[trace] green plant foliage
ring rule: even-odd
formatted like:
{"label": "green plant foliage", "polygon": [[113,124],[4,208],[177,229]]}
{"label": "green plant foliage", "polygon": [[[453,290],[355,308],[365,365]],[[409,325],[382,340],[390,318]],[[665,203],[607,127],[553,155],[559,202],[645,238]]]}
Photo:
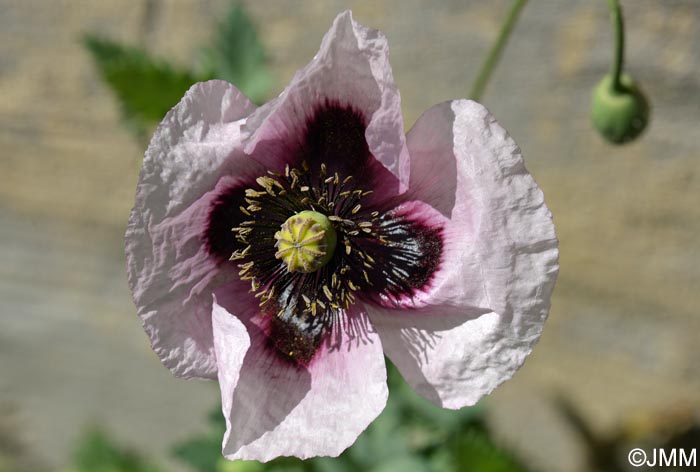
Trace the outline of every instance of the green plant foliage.
{"label": "green plant foliage", "polygon": [[205,75],[215,78],[226,80],[234,84],[242,91],[255,103],[261,104],[266,98],[273,80],[266,68],[266,53],[251,19],[240,4],[233,4],[228,13],[218,27],[215,34],[212,46],[202,51],[202,62]]}
{"label": "green plant foliage", "polygon": [[511,454],[497,446],[485,432],[473,431],[467,431],[456,437],[451,445],[454,466],[454,470],[469,472],[527,472],[525,466],[518,462]]}
{"label": "green plant foliage", "polygon": [[143,140],[151,130],[182,97],[193,83],[213,79],[222,79],[233,83],[255,103],[263,103],[273,82],[266,68],[266,54],[252,21],[241,6],[234,3],[216,30],[211,47],[201,49],[201,71],[192,71],[176,67],[164,60],[155,58],[143,49],[123,45],[113,40],[95,35],[86,35],[82,42],[91,55],[104,81],[114,92],[120,104],[126,124]]}
{"label": "green plant foliage", "polygon": [[81,440],[73,456],[73,465],[68,469],[63,472],[159,472],[158,468],[148,463],[134,452],[123,448],[117,445],[102,431],[93,428]]}
{"label": "green plant foliage", "polygon": [[156,59],[143,50],[122,45],[109,39],[88,35],[83,40],[85,46],[91,54],[103,79],[116,94],[127,122],[138,134],[144,134],[150,126],[160,121],[170,108],[174,106],[189,88],[198,78],[190,72],[176,69],[164,61]]}
{"label": "green plant foliage", "polygon": [[372,472],[425,472],[437,470],[443,471],[488,472],[528,472],[510,453],[496,445],[491,438],[485,421],[483,407],[477,406],[456,411],[445,410],[428,402],[416,394],[403,380],[395,368],[389,363],[388,368],[389,399],[385,410],[358,439],[354,445],[337,458],[316,458],[304,461],[293,458],[280,458],[264,464],[253,461],[227,461],[221,457],[221,441],[225,427],[218,407],[210,416],[212,432],[179,445],[174,450],[175,456],[197,472],[330,472],[354,472],[360,470]]}
{"label": "green plant foliage", "polygon": [[[220,408],[216,408],[210,412],[208,419],[210,427],[210,432],[202,436],[193,438],[177,445],[172,450],[173,456],[188,466],[193,470],[199,472],[206,472],[219,471],[218,466],[221,459],[221,446],[223,435],[225,431],[225,422]],[[239,472],[244,472],[246,469],[241,468]]]}

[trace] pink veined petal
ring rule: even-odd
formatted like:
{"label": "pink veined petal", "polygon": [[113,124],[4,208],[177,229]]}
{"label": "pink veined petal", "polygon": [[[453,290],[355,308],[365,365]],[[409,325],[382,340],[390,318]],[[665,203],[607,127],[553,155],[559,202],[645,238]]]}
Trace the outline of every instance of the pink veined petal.
{"label": "pink veined petal", "polygon": [[411,155],[411,195],[431,204],[448,218],[442,264],[436,276],[435,286],[420,301],[418,309],[405,311],[374,308],[369,314],[381,338],[385,351],[416,391],[440,406],[454,409],[473,404],[515,373],[539,338],[550,307],[550,299],[558,270],[558,250],[551,215],[544,202],[542,193],[524,167],[520,151],[512,139],[483,106],[471,101],[461,100],[435,106],[424,114],[409,133],[408,142]]}
{"label": "pink veined petal", "polygon": [[217,290],[217,299],[221,306],[238,317],[246,326],[250,342],[238,375],[238,362],[229,367],[223,360],[229,357],[238,357],[244,346],[240,333],[229,337],[215,335],[217,358],[222,359],[219,363],[219,376],[223,409],[227,424],[223,445],[223,455],[229,459],[246,459],[266,462],[280,456],[295,456],[303,459],[316,456],[337,456],[353,443],[362,431],[375,419],[385,406],[388,394],[382,346],[377,334],[369,330],[360,339],[346,340],[338,350],[324,345],[306,368],[284,359],[270,344],[263,330],[259,328],[255,304],[245,303],[239,290],[229,287]]}
{"label": "pink veined petal", "polygon": [[210,81],[194,85],[183,98],[166,116],[156,131],[146,152],[137,188],[135,204],[130,216],[125,238],[128,279],[138,314],[141,318],[154,350],[162,361],[176,376],[190,378],[214,378],[216,373],[211,324],[211,296],[204,288],[218,277],[217,263],[207,255],[200,238],[213,196],[209,193],[223,174],[235,169],[238,173],[255,164],[244,156],[241,149],[244,133],[241,128],[246,116],[254,110],[254,105],[232,85],[222,81]]}
{"label": "pink veined petal", "polygon": [[[252,137],[246,148],[247,152],[271,169],[283,167],[287,157],[286,148],[291,140],[303,135],[303,127],[315,108],[329,101],[351,106],[363,114],[369,121],[365,136],[370,150],[376,159],[395,175],[399,182],[401,193],[407,188],[409,176],[409,160],[404,135],[399,92],[394,82],[388,58],[388,42],[381,32],[366,27],[354,21],[349,10],[338,15],[322,42],[319,52],[307,66],[297,72],[289,85],[278,98],[265,104],[251,117],[250,126]],[[254,152],[262,144],[264,152]]]}

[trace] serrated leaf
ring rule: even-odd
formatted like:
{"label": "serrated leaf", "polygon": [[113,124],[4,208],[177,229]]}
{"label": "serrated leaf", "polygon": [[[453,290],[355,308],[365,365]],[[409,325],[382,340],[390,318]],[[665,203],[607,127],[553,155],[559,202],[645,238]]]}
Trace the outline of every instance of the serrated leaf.
{"label": "serrated leaf", "polygon": [[144,133],[149,126],[159,122],[167,112],[171,108],[178,102],[193,83],[197,82],[197,77],[188,71],[178,69],[164,61],[156,59],[143,50],[125,46],[108,39],[87,35],[83,42],[96,64],[103,79],[117,96],[126,119],[140,134]]}
{"label": "serrated leaf", "polygon": [[212,47],[203,50],[203,65],[207,75],[228,81],[234,84],[254,102],[260,104],[266,97],[272,81],[266,67],[266,54],[253,23],[241,5],[234,3],[225,18],[218,26],[214,39]]}

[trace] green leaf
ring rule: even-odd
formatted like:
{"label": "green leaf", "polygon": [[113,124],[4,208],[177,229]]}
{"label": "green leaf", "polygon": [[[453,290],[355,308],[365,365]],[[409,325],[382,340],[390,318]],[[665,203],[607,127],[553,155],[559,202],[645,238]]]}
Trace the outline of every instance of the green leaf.
{"label": "green leaf", "polygon": [[260,104],[266,97],[272,83],[272,79],[266,68],[266,54],[263,46],[258,37],[256,29],[250,18],[241,5],[233,4],[227,15],[219,25],[215,35],[212,47],[203,50],[203,65],[206,75],[216,78],[226,80],[234,84],[254,102]]}
{"label": "green leaf", "polygon": [[218,434],[223,435],[226,429],[226,421],[223,415],[221,405],[219,404],[209,411],[207,415],[207,420],[208,424],[212,427],[212,434],[216,435]]}
{"label": "green leaf", "polygon": [[238,460],[234,461],[228,461],[222,457],[218,460],[215,472],[263,472],[267,468],[262,463],[255,461]]}
{"label": "green leaf", "polygon": [[83,42],[96,64],[103,79],[116,94],[128,123],[140,134],[144,134],[150,126],[160,121],[170,108],[177,104],[184,94],[197,79],[191,72],[177,69],[166,62],[153,58],[144,50],[125,46],[108,39],[87,35]]}
{"label": "green leaf", "polygon": [[203,437],[195,438],[177,445],[172,450],[173,456],[189,466],[194,470],[200,472],[211,472],[216,470],[217,464],[221,456],[221,445],[222,435],[217,437]]}
{"label": "green leaf", "polygon": [[210,411],[207,416],[211,431],[178,444],[172,448],[172,455],[198,472],[212,472],[221,468],[223,459],[221,451],[221,443],[226,428],[220,405]]}
{"label": "green leaf", "polygon": [[384,461],[395,457],[409,454],[410,450],[406,435],[405,421],[401,414],[399,399],[391,395],[383,412],[368,427],[348,451],[340,457],[345,457],[362,469],[368,469]]}
{"label": "green leaf", "polygon": [[269,472],[315,472],[314,459],[307,460],[303,460],[292,457],[281,457],[265,464],[265,470]]}
{"label": "green leaf", "polygon": [[431,470],[428,463],[423,459],[417,456],[405,455],[390,459],[381,463],[377,466],[371,469],[372,472],[430,472]]}
{"label": "green leaf", "polygon": [[468,427],[472,428],[483,424],[483,406],[479,404],[458,410],[450,410],[441,408],[417,394],[404,380],[396,367],[387,358],[387,371],[390,394],[389,404],[394,404],[402,424],[409,429],[413,448],[435,441],[443,442],[445,436],[452,435]]}
{"label": "green leaf", "polygon": [[138,455],[134,452],[117,446],[105,433],[94,428],[86,434],[79,444],[74,454],[73,461],[73,466],[70,470],[76,472],[158,472],[157,468],[147,463]]}
{"label": "green leaf", "polygon": [[457,470],[468,472],[527,472],[527,468],[516,460],[512,454],[500,448],[491,440],[487,434],[475,430],[471,430],[464,433],[454,441],[452,451],[457,463]]}

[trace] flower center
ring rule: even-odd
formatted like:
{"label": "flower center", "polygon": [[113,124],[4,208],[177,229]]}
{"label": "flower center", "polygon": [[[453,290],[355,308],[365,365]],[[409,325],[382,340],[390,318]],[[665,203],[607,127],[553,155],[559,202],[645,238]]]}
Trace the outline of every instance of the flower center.
{"label": "flower center", "polygon": [[232,229],[239,246],[230,256],[230,260],[238,262],[240,279],[251,281],[251,290],[260,301],[260,307],[275,314],[280,319],[294,318],[299,322],[326,325],[341,310],[349,308],[355,301],[354,293],[375,283],[370,276],[376,261],[363,249],[366,244],[381,246],[389,241],[377,232],[381,228],[380,212],[363,208],[363,199],[373,191],[358,188],[352,176],[341,177],[337,172],[330,173],[324,163],[315,172],[303,161],[300,169],[285,167],[284,173],[271,172],[256,179],[259,188],[246,188],[244,200],[247,206],[239,206],[242,221]]}
{"label": "flower center", "polygon": [[309,273],[314,272],[327,264],[333,256],[337,240],[336,232],[327,217],[321,213],[314,211],[303,211],[288,218],[281,227],[281,230],[275,233],[274,237],[276,241],[275,246],[278,250],[275,254],[275,258],[280,259],[286,264],[288,272],[296,272]]}
{"label": "flower center", "polygon": [[429,282],[441,259],[442,229],[423,223],[421,215],[396,208],[393,203],[366,197],[374,192],[362,188],[352,175],[342,176],[321,163],[314,169],[302,160],[300,168],[285,167],[283,173],[270,171],[254,180],[257,185],[242,189],[237,187],[220,197],[212,211],[211,220],[225,222],[210,231],[210,248],[233,233],[234,244],[222,247],[234,249],[228,253],[239,269],[239,278],[250,283],[269,337],[278,352],[300,364],[309,362],[322,341],[337,343],[342,336],[359,337],[366,328],[362,317],[348,318],[351,307],[358,299],[387,306],[403,301]]}

